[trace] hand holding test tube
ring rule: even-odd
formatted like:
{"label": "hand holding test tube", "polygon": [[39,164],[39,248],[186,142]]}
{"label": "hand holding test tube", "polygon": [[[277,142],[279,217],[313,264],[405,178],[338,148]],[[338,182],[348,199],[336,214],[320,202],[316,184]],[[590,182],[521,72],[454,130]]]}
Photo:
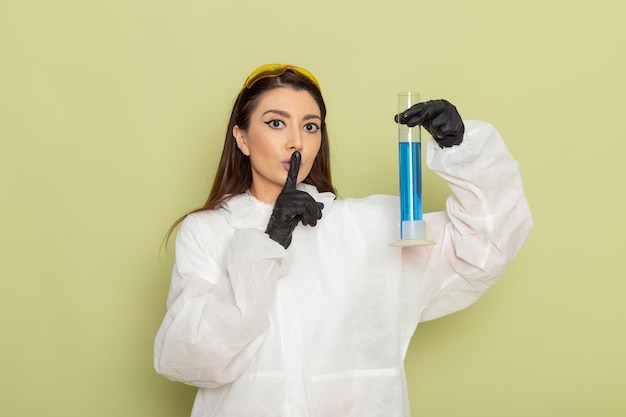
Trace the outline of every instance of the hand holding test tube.
{"label": "hand holding test tube", "polygon": [[[404,94],[417,94],[415,93],[399,93],[399,112],[395,120],[401,124],[405,124],[410,128],[420,125],[424,127],[432,136],[437,142],[441,148],[450,147],[458,145],[463,141],[464,129],[464,123],[456,107],[446,100],[441,99],[418,103],[409,104],[409,99],[404,98]],[[402,111],[400,107],[405,107],[406,111]]]}
{"label": "hand holding test tube", "polygon": [[400,240],[392,245],[397,246],[410,246],[429,245],[434,243],[430,240],[428,228],[422,218],[422,194],[421,171],[421,137],[420,126],[416,123],[408,124],[403,116],[416,106],[419,101],[419,94],[412,92],[398,93],[398,113],[396,117],[398,124],[399,179],[400,189]]}

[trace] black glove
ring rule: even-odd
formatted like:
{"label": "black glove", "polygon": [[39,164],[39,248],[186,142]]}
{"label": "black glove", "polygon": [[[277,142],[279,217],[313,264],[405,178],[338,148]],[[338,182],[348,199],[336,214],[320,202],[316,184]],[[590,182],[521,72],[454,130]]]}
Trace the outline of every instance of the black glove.
{"label": "black glove", "polygon": [[292,232],[300,221],[304,225],[316,226],[317,222],[322,216],[323,203],[315,201],[311,195],[305,192],[296,189],[297,179],[301,161],[301,154],[296,150],[292,155],[290,163],[290,167],[285,185],[278,197],[275,203],[266,231],[270,238],[279,243],[286,248],[290,245],[292,238]]}
{"label": "black glove", "polygon": [[423,126],[432,136],[437,142],[441,148],[457,145],[462,142],[464,133],[464,125],[462,119],[455,106],[443,99],[438,99],[416,104],[399,115],[395,115],[395,121],[402,124],[412,127],[419,125]]}

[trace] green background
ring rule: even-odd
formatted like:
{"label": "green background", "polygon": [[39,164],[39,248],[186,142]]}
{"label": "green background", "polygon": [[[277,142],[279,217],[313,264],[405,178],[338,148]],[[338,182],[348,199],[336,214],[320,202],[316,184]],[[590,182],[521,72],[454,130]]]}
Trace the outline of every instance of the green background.
{"label": "green background", "polygon": [[[410,349],[407,366],[413,416],[560,416],[626,416],[625,267],[625,180],[626,4],[623,0],[506,2],[496,0],[259,2],[236,0],[91,0],[0,0],[0,286],[0,416],[133,416],[188,416],[195,389],[161,379],[152,369],[152,341],[164,313],[173,251],[160,247],[165,231],[178,216],[202,203],[208,192],[233,99],[249,71],[266,62],[288,62],[310,69],[321,82],[328,107],[335,180],[342,197],[397,192],[396,127],[392,119],[398,90],[420,90],[423,100],[444,97],[456,104],[464,118],[482,119],[496,125],[521,166],[536,226],[505,277],[475,307],[419,327]],[[448,191],[444,181],[424,171],[425,211],[442,210]]]}

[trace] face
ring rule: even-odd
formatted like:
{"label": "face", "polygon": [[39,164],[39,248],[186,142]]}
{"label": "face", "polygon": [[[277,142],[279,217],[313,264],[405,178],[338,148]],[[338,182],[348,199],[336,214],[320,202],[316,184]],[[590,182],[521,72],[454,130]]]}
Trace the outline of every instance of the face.
{"label": "face", "polygon": [[297,91],[287,87],[270,90],[262,95],[257,106],[251,114],[248,130],[240,129],[237,125],[233,129],[233,134],[242,153],[249,156],[252,172],[251,192],[258,200],[269,203],[274,202],[280,193],[286,181],[291,156],[296,149],[302,155],[298,179],[298,183],[308,176],[321,145],[321,114],[319,106],[310,94],[303,90]]}

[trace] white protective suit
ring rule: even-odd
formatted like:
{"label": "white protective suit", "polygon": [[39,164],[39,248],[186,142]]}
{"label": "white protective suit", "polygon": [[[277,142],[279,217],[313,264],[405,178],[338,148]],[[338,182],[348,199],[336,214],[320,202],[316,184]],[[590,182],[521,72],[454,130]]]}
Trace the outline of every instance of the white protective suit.
{"label": "white protective suit", "polygon": [[453,193],[447,202],[447,211],[423,216],[432,231],[436,245],[408,248],[391,247],[399,235],[399,197],[377,195],[361,199],[334,200],[332,193],[318,193],[315,187],[301,183],[298,187],[324,203],[323,216],[315,228],[299,225],[287,250],[264,234],[273,207],[247,194],[235,196],[221,208],[189,215],[182,224],[176,240],[176,254],[166,316],[156,338],[154,357],[156,371],[169,379],[199,387],[192,417],[405,417],[410,415],[403,361],[417,323],[450,314],[471,305],[491,287],[514,258],[531,227],[532,220],[524,194],[518,165],[493,127],[479,121],[467,121],[464,141],[458,146],[440,149],[432,139],[428,144],[427,165],[448,181]]}

